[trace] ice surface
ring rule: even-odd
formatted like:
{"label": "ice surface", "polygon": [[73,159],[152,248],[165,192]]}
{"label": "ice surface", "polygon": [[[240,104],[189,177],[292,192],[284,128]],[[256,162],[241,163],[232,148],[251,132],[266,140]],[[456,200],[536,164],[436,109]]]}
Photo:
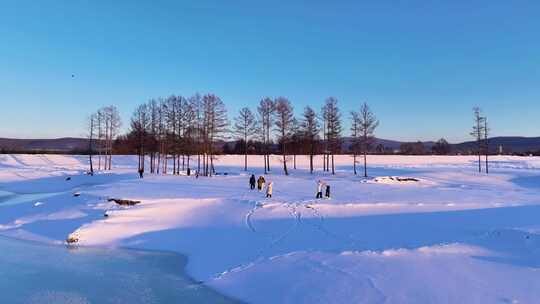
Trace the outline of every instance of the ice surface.
{"label": "ice surface", "polygon": [[3,251],[0,255],[0,282],[2,303],[53,303],[57,304],[92,303],[236,303],[231,299],[223,296],[188,277],[184,272],[186,258],[178,254],[172,253],[145,251],[78,248],[67,248],[63,246],[50,246],[0,237],[0,247]]}

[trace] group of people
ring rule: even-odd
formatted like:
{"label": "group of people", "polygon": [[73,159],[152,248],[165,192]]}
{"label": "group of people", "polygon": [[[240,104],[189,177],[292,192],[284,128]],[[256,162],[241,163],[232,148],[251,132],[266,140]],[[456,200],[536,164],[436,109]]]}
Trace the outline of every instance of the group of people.
{"label": "group of people", "polygon": [[323,189],[325,189],[325,198],[330,198],[330,185],[329,185],[324,182],[320,180],[317,183],[317,191],[316,198],[323,198]]}
{"label": "group of people", "polygon": [[[260,175],[257,180],[254,174],[252,174],[249,180],[250,188],[252,191],[256,187],[259,192],[264,190],[266,181],[264,177]],[[317,183],[317,187],[316,198],[323,198],[323,188],[325,191],[325,198],[330,198],[330,187],[331,186],[320,180]],[[266,197],[271,199],[273,191],[273,183],[271,180],[266,187]]]}
{"label": "group of people", "polygon": [[[250,189],[253,190],[255,189],[255,185],[257,185],[257,187],[258,191],[262,191],[265,187],[266,180],[263,176],[259,176],[259,177],[256,181],[255,175],[252,174],[249,181],[250,185]],[[271,180],[266,187],[266,195],[267,199],[272,197],[273,189],[273,183]]]}

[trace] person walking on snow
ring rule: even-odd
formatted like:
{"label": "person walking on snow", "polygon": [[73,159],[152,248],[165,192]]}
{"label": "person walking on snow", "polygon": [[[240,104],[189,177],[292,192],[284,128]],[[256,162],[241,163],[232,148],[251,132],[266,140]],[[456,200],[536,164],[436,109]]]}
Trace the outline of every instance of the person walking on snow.
{"label": "person walking on snow", "polygon": [[317,184],[317,191],[316,198],[319,199],[317,198],[322,198],[322,192],[323,184],[320,179]]}
{"label": "person walking on snow", "polygon": [[257,181],[257,187],[259,191],[262,191],[263,187],[264,189],[265,180],[263,176],[260,176]]}
{"label": "person walking on snow", "polygon": [[255,189],[255,184],[256,182],[255,175],[252,174],[249,180],[250,188],[251,190]]}
{"label": "person walking on snow", "polygon": [[330,185],[326,184],[328,185],[326,185],[325,198],[330,199]]}
{"label": "person walking on snow", "polygon": [[266,198],[270,198],[272,197],[273,187],[273,183],[274,182],[270,181],[267,187],[266,192]]}

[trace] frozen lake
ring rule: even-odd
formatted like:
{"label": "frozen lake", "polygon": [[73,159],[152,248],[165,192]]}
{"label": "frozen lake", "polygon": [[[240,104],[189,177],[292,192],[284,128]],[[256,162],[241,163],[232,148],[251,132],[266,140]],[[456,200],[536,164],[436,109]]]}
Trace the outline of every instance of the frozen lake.
{"label": "frozen lake", "polygon": [[184,256],[174,253],[150,251],[82,248],[69,248],[62,246],[52,246],[0,237],[0,247],[3,251],[0,255],[0,290],[2,290],[2,303],[169,303],[234,303],[236,302],[215,292],[202,284],[191,279],[184,274],[184,268],[187,261]]}

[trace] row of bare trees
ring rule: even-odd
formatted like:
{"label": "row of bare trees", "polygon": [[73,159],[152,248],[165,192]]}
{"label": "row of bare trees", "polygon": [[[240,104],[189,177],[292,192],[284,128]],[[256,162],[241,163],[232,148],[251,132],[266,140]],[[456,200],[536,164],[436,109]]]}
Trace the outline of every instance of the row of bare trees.
{"label": "row of bare trees", "polygon": [[[230,133],[243,145],[244,159],[244,170],[248,171],[248,154],[255,150],[263,156],[265,174],[271,171],[270,157],[275,140],[279,147],[284,174],[289,175],[289,164],[292,156],[293,168],[296,169],[296,154],[309,155],[309,172],[314,173],[314,156],[322,155],[322,169],[335,174],[334,155],[342,152],[342,116],[338,106],[338,100],[332,96],[326,99],[319,114],[311,106],[306,106],[299,118],[295,118],[293,104],[285,97],[271,98],[267,97],[260,100],[255,113],[248,107],[242,108],[234,119],[233,130],[228,130],[229,123],[225,106],[222,100],[214,94],[196,95],[189,97],[172,95],[167,98],[152,99],[136,108],[131,118],[129,132],[125,135],[119,137],[119,131],[122,124],[118,109],[114,106],[104,106],[89,116],[88,127],[90,174],[96,170],[112,170],[113,143],[117,137],[137,152],[139,172],[145,170],[145,157],[149,156],[150,173],[179,174],[185,170],[189,175],[196,158],[196,173],[208,176],[215,173],[214,164],[219,147]],[[367,103],[362,103],[358,111],[350,111],[350,149],[353,161],[353,173],[357,174],[358,155],[362,155],[363,175],[367,177],[367,156],[376,140],[374,134],[379,122]],[[474,122],[471,134],[476,140],[476,152],[478,156],[478,169],[481,173],[484,162],[484,172],[489,173],[489,129],[487,119],[479,107],[473,108]],[[438,154],[447,154],[451,145],[441,139],[434,147]],[[168,167],[172,160],[172,168]]]}
{"label": "row of bare trees", "polygon": [[[338,106],[338,100],[333,97],[327,98],[319,114],[310,106],[305,107],[299,118],[295,117],[293,105],[286,97],[264,98],[259,102],[255,113],[248,107],[242,108],[234,119],[233,129],[229,130],[229,123],[224,103],[218,96],[211,94],[202,95],[197,94],[190,97],[172,95],[167,98],[152,99],[146,103],[139,105],[132,114],[129,131],[126,135],[118,137],[138,153],[138,171],[144,172],[148,164],[150,173],[177,174],[184,171],[190,174],[196,158],[196,173],[208,176],[215,173],[214,162],[218,146],[231,134],[243,144],[244,158],[244,170],[248,171],[248,153],[254,149],[253,143],[258,143],[258,151],[262,151],[265,174],[271,171],[270,157],[274,143],[278,144],[284,173],[288,176],[292,160],[292,167],[296,170],[296,154],[309,154],[310,173],[314,172],[314,155],[323,155],[323,170],[335,174],[335,166],[334,155],[341,152],[343,143],[342,136],[342,115]],[[98,168],[102,168],[102,156],[104,169],[111,169],[113,140],[117,136],[120,123],[118,112],[115,107],[104,107],[90,117],[90,151],[96,151],[99,156]],[[357,174],[357,155],[363,154],[364,176],[367,176],[367,155],[374,140],[374,132],[379,123],[365,102],[358,111],[351,112],[351,126],[354,173]]]}
{"label": "row of bare trees", "polygon": [[88,125],[89,150],[90,174],[94,174],[94,166],[92,156],[94,150],[97,154],[98,157],[97,170],[111,170],[112,166],[113,143],[115,139],[119,134],[119,131],[122,124],[118,109],[114,106],[110,106],[102,107],[94,113],[90,115]]}
{"label": "row of bare trees", "polygon": [[145,171],[145,155],[149,156],[150,173],[162,173],[167,174],[169,170],[169,161],[172,160],[172,174],[178,174],[182,171],[186,171],[190,174],[192,167],[192,157],[196,156],[197,166],[197,174],[212,175],[215,171],[213,164],[215,157],[215,148],[217,141],[224,139],[227,132],[228,120],[225,105],[217,95],[209,94],[202,96],[197,94],[188,98],[173,95],[165,99],[153,99],[146,103],[138,106],[132,115],[129,132],[126,139],[136,149],[139,159],[139,171]]}
{"label": "row of bare trees", "polygon": [[[309,154],[310,174],[314,172],[314,155],[323,154],[323,171],[331,171],[335,175],[335,168],[334,155],[341,152],[342,140],[341,113],[338,106],[338,100],[333,97],[327,98],[319,116],[310,106],[305,107],[300,119],[295,118],[294,109],[290,101],[284,97],[280,97],[273,99],[267,97],[261,100],[257,108],[257,118],[249,108],[242,108],[235,119],[234,132],[237,138],[244,143],[244,171],[248,168],[248,160],[249,143],[251,139],[260,140],[263,144],[264,173],[271,171],[270,160],[270,147],[274,133],[280,149],[284,174],[289,175],[289,170],[290,152],[292,152],[293,167],[296,168],[296,153]],[[374,139],[374,131],[379,123],[365,102],[360,109],[360,113],[353,111],[351,115],[352,124],[354,173],[357,174],[356,165],[356,155],[361,152],[364,156],[364,175],[367,176],[367,154]],[[291,146],[295,147],[290,151]]]}

